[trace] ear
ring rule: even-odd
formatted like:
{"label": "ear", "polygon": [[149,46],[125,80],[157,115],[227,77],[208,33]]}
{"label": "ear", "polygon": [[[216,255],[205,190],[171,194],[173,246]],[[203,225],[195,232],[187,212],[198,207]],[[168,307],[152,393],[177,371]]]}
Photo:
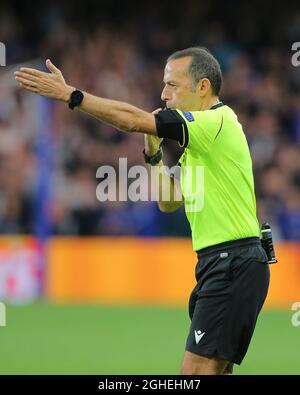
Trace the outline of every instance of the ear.
{"label": "ear", "polygon": [[198,82],[197,87],[197,91],[200,96],[201,97],[205,96],[211,88],[211,84],[210,80],[206,78],[203,78]]}

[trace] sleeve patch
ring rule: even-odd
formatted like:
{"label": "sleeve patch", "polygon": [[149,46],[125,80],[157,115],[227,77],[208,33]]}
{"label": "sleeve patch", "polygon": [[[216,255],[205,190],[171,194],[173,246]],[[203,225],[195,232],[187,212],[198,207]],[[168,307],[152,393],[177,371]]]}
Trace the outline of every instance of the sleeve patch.
{"label": "sleeve patch", "polygon": [[193,122],[194,120],[194,118],[191,112],[182,112],[182,113],[186,119],[190,122]]}

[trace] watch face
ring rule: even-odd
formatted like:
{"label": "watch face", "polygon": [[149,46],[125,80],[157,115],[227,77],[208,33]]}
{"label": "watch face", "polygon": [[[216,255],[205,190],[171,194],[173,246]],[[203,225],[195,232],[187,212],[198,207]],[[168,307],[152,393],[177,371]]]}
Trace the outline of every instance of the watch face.
{"label": "watch face", "polygon": [[83,98],[83,93],[81,92],[82,91],[76,90],[72,92],[71,99],[72,103],[74,103],[76,105],[80,104],[82,102]]}

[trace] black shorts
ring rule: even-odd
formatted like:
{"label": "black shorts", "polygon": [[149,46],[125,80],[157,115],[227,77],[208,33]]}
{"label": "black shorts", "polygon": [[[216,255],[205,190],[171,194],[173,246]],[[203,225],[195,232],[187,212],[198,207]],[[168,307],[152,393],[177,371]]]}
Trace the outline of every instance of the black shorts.
{"label": "black shorts", "polygon": [[203,356],[215,356],[229,362],[228,371],[232,370],[233,363],[240,364],[246,353],[255,328],[257,318],[267,295],[269,284],[269,266],[267,262],[267,257],[258,237],[250,238],[237,240],[220,244],[197,251],[198,259],[195,272],[197,283],[191,294],[189,304],[189,313],[191,320],[191,325],[186,345],[186,350]]}

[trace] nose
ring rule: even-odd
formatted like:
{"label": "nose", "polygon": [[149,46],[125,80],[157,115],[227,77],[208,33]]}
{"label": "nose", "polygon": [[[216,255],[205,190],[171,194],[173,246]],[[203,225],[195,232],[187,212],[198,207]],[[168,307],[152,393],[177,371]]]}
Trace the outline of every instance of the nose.
{"label": "nose", "polygon": [[171,98],[170,93],[167,86],[165,86],[161,94],[161,100],[164,101],[169,101]]}

